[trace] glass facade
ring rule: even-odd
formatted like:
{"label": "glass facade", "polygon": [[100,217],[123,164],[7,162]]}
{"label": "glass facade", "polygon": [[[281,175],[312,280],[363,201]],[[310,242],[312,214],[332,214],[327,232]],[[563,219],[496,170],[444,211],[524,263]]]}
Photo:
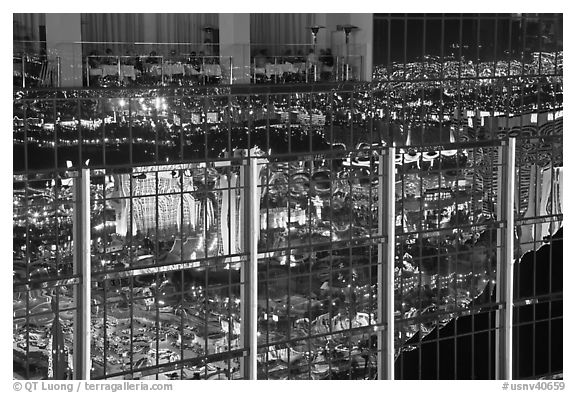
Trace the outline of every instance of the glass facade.
{"label": "glass facade", "polygon": [[[393,334],[393,370],[396,379],[501,379],[508,310],[512,310],[512,375],[515,379],[562,376],[562,48],[549,45],[536,50],[528,32],[536,22],[551,38],[559,16],[470,16],[478,42],[498,42],[468,60],[464,17],[374,15],[375,30],[390,43],[394,37],[404,37],[399,59],[390,45],[371,83],[328,83],[269,86],[234,85],[139,89],[14,90],[13,142],[14,311],[13,318],[14,370],[19,379],[70,378],[77,375],[78,337],[89,337],[89,376],[96,379],[384,379],[385,334]],[[75,328],[87,307],[91,316],[88,336]],[[503,273],[508,248],[514,259],[512,284]],[[512,51],[515,28],[524,33],[523,51]],[[446,38],[455,25],[462,45],[452,47]],[[392,281],[385,282],[385,268],[394,267]],[[512,303],[502,296],[506,287],[513,291]],[[448,56],[447,47],[462,53]],[[87,285],[89,298],[79,295]],[[393,218],[383,212],[391,206]],[[384,230],[389,220],[394,231]]]}
{"label": "glass facade", "polygon": [[213,167],[189,164],[135,167],[129,172],[94,170],[90,179],[94,200],[91,211],[92,285],[92,378],[155,378],[161,371],[164,377],[172,379],[239,379],[243,346],[240,337],[241,311],[240,307],[241,281],[240,271],[246,255],[236,241],[242,234],[234,236],[221,229],[228,224],[220,221],[231,218],[230,227],[238,228],[237,214],[225,215],[225,210],[237,211],[240,195],[245,193],[245,187],[239,183],[228,184],[226,173],[237,179],[238,166],[219,166],[220,174]]}
{"label": "glass facade", "polygon": [[514,298],[514,378],[545,378],[558,374],[558,370],[562,370],[563,347],[561,339],[563,332],[563,265],[562,261],[563,225],[562,205],[563,199],[563,159],[562,138],[558,131],[563,119],[555,119],[553,123],[539,129],[540,139],[525,139],[519,152],[518,185],[518,204],[520,212],[516,222],[517,227],[516,253],[519,263],[515,265]]}

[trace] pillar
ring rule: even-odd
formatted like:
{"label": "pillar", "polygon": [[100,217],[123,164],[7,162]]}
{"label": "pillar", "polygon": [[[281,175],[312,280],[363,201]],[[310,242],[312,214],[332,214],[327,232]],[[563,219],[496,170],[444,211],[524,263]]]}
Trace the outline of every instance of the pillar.
{"label": "pillar", "polygon": [[[229,83],[250,83],[250,13],[221,13],[219,16],[219,39],[221,63],[224,77],[228,78]],[[232,66],[230,66],[230,58],[232,62]]]}
{"label": "pillar", "polygon": [[60,58],[60,85],[63,87],[82,87],[82,50],[81,39],[81,13],[46,13],[46,45],[49,58],[54,59]]}
{"label": "pillar", "polygon": [[396,214],[395,205],[395,161],[396,151],[394,147],[390,147],[379,155],[378,175],[379,179],[378,196],[378,235],[383,236],[378,245],[378,287],[377,291],[378,301],[378,319],[377,334],[378,340],[377,367],[379,380],[394,380],[394,363],[395,359],[394,338],[395,317],[394,312],[395,251],[396,240],[395,233]]}
{"label": "pillar", "polygon": [[240,372],[243,379],[252,380],[257,380],[257,349],[258,307],[257,303],[258,297],[257,289],[258,281],[257,273],[258,263],[258,237],[255,230],[256,226],[259,222],[259,200],[255,198],[244,198],[245,195],[255,196],[258,186],[258,160],[255,156],[247,160],[248,164],[241,168],[241,177],[240,181],[241,193],[240,203],[241,207],[240,215],[242,234],[241,253],[245,253],[246,257],[240,266],[240,276],[241,284],[240,288],[241,308],[240,312],[241,330],[239,339],[240,347],[244,349],[244,354],[240,362]]}
{"label": "pillar", "polygon": [[[314,16],[314,25],[323,26],[325,28],[319,29],[317,36],[317,49],[324,49],[330,47],[330,33],[331,29],[328,25],[328,14],[324,13],[315,13]],[[313,40],[311,32],[308,29],[309,41],[312,45]]]}
{"label": "pillar", "polygon": [[74,337],[73,348],[74,362],[73,366],[75,379],[89,380],[91,367],[91,280],[91,263],[90,212],[90,169],[81,169],[74,181],[74,198],[75,206],[73,220],[74,245],[73,264],[73,274],[81,277],[81,281],[74,286],[75,313],[74,318]]}
{"label": "pillar", "polygon": [[[362,68],[361,79],[368,81],[371,81],[372,77],[372,71],[373,61],[372,57],[373,51],[373,14],[369,13],[354,13],[350,15],[350,24],[359,27],[350,34],[350,38],[351,54],[357,54],[362,56]],[[354,53],[355,50],[359,53]]]}
{"label": "pillar", "polygon": [[[373,30],[373,14],[369,13],[354,13],[350,14],[332,13],[319,13],[315,15],[315,24],[325,26],[325,29],[321,29],[318,34],[318,48],[331,48],[333,55],[342,57],[346,55],[345,38],[345,34],[341,26],[349,24],[359,27],[350,33],[349,47],[351,56],[362,56],[361,73],[361,79],[370,81],[372,76]],[[360,61],[357,66],[360,67]]]}
{"label": "pillar", "polygon": [[511,380],[513,367],[513,297],[514,275],[514,229],[515,223],[514,219],[515,169],[515,157],[516,147],[515,138],[509,138],[507,142],[502,142],[499,156],[499,175],[497,205],[498,220],[504,223],[503,227],[498,229],[497,254],[496,300],[500,305],[496,315],[495,348],[495,363],[496,379]]}

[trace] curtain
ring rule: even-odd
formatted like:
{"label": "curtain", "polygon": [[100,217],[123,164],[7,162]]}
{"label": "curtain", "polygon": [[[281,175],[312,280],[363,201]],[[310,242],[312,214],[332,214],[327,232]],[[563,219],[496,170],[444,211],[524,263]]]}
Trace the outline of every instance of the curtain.
{"label": "curtain", "polygon": [[96,13],[92,14],[81,14],[82,32],[82,40],[86,42],[133,42],[138,41],[142,33],[142,28],[141,23],[138,19],[138,14],[119,14]]}
{"label": "curtain", "polygon": [[218,26],[218,14],[139,14],[135,13],[129,14],[105,14],[82,14],[82,33],[83,41],[94,42],[147,42],[170,43],[203,43],[203,34],[202,27],[207,25]]}
{"label": "curtain", "polygon": [[44,50],[45,46],[38,42],[41,38],[45,39],[45,37],[40,37],[40,26],[45,25],[45,13],[13,13],[13,53],[17,54],[21,53],[34,54],[41,54]]}
{"label": "curtain", "polygon": [[45,13],[13,13],[13,41],[37,41],[40,39],[39,32],[39,25],[45,25]]}
{"label": "curtain", "polygon": [[[182,53],[186,53],[197,48],[180,45],[161,45],[166,44],[188,43],[200,44],[207,39],[217,40],[201,29],[206,26],[218,27],[218,14],[192,14],[188,13],[176,14],[144,14],[140,13],[118,14],[90,13],[92,14],[82,14],[82,41],[87,42],[98,42],[103,44],[94,44],[86,45],[85,51],[96,51],[102,54],[109,48],[115,55],[124,54],[128,51],[138,54],[147,54],[152,50],[160,54],[167,54],[172,50]],[[146,42],[159,43],[154,45],[132,45],[136,42]]]}
{"label": "curtain", "polygon": [[209,25],[218,29],[218,14],[156,14],[157,28],[156,42],[183,43],[201,43],[207,38],[202,28]]}
{"label": "curtain", "polygon": [[45,40],[45,37],[40,37],[40,27],[45,25],[45,13],[13,13],[13,54],[42,54],[45,50],[45,45],[39,42],[41,38]]}
{"label": "curtain", "polygon": [[254,47],[267,47],[272,54],[279,54],[293,45],[298,48],[312,43],[312,36],[309,27],[315,24],[315,14],[309,13],[254,13],[250,15],[250,25],[251,42]]}

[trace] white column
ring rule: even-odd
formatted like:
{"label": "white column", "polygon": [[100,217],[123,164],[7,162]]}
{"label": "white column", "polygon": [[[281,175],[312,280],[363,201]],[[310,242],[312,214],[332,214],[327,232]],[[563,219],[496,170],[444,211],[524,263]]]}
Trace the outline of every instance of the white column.
{"label": "white column", "polygon": [[251,380],[257,380],[257,326],[258,316],[257,312],[258,300],[258,294],[257,290],[258,284],[257,274],[258,266],[258,233],[256,232],[259,227],[260,220],[259,216],[260,210],[260,200],[256,197],[259,183],[259,175],[258,158],[253,157],[249,159],[249,170],[248,189],[250,197],[248,212],[249,216],[248,223],[249,238],[248,251],[249,259],[248,263],[249,275],[249,283],[250,293],[249,297],[250,305],[249,303],[250,351],[249,355],[250,369],[249,375]]}
{"label": "white column", "polygon": [[378,217],[378,234],[385,237],[378,240],[378,321],[379,325],[378,330],[378,346],[377,363],[379,380],[394,380],[394,362],[395,358],[394,345],[394,282],[395,252],[395,157],[395,148],[391,147],[379,154],[379,166],[378,175],[379,179],[378,196],[379,200],[378,205],[379,212]]}
{"label": "white column", "polygon": [[247,349],[240,361],[240,373],[245,380],[257,380],[257,299],[257,264],[258,260],[257,239],[255,229],[259,221],[259,202],[253,197],[247,199],[243,196],[255,196],[258,185],[258,159],[253,157],[244,161],[245,164],[241,168],[240,187],[242,187],[241,208],[240,216],[243,223],[242,234],[243,245],[242,252],[246,253],[246,257],[241,264],[240,273],[241,284],[240,288],[241,306],[241,332],[239,340],[241,348]]}
{"label": "white column", "polygon": [[345,32],[337,27],[347,24],[349,24],[359,27],[351,32],[349,41],[350,55],[362,55],[362,76],[364,80],[370,81],[372,73],[373,33],[373,13],[335,14],[315,14],[315,20],[316,24],[326,26],[326,29],[321,29],[318,35],[318,48],[330,47],[334,56],[343,56],[346,54],[345,41]]}
{"label": "white column", "polygon": [[91,358],[90,350],[91,344],[91,265],[90,242],[90,171],[82,168],[74,180],[74,189],[75,213],[73,217],[74,248],[73,273],[81,277],[80,283],[75,287],[74,296],[76,311],[74,318],[74,333],[75,339],[73,344],[74,358],[74,379],[90,380]]}
{"label": "white column", "polygon": [[504,164],[499,167],[498,213],[498,220],[502,222],[504,226],[498,229],[497,274],[497,302],[501,304],[496,316],[496,353],[495,359],[496,379],[507,380],[512,379],[513,306],[514,242],[514,228],[515,158],[515,151],[516,147],[515,138],[510,138],[507,143],[502,143],[499,163]]}
{"label": "white column", "polygon": [[78,87],[82,86],[82,47],[79,43],[81,40],[81,13],[46,13],[46,44],[48,56],[53,59],[60,58],[61,87]]}
{"label": "white column", "polygon": [[[250,83],[250,13],[221,13],[219,16],[219,29],[221,66],[224,77],[230,82],[230,76],[233,83]],[[232,75],[230,75],[230,58],[232,59],[232,66],[233,68]]]}
{"label": "white column", "polygon": [[326,46],[331,48],[332,52],[334,56],[343,56],[345,53],[344,47],[345,43],[345,36],[343,30],[338,30],[338,26],[344,25],[350,23],[350,19],[349,14],[325,14],[326,30],[325,28],[326,40]]}
{"label": "white column", "polygon": [[[372,71],[373,35],[373,13],[352,13],[350,16],[350,24],[359,27],[350,34],[350,43],[352,54],[357,54],[362,56],[362,80],[371,81],[372,75]],[[354,49],[360,52],[358,53],[354,53]]]}

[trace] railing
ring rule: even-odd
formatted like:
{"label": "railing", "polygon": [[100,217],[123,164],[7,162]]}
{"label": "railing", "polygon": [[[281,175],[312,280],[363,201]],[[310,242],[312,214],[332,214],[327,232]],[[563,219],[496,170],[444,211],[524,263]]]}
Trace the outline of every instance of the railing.
{"label": "railing", "polygon": [[[563,368],[563,66],[560,15],[537,16],[531,25],[526,15],[375,15],[375,28],[388,43],[372,83],[284,83],[286,75],[261,78],[276,85],[223,84],[180,87],[160,69],[153,88],[61,89],[15,89],[13,115],[13,366],[16,378],[247,379],[459,379],[562,378]],[[329,78],[343,80],[354,74],[354,56],[368,53],[347,46],[332,48],[338,65]],[[230,68],[244,80],[255,77],[244,61]],[[321,68],[304,74],[303,80],[321,82]],[[116,76],[127,84],[121,66]],[[528,30],[543,32],[536,40]],[[350,55],[345,62],[336,59],[344,53]],[[168,58],[165,46],[156,53]],[[240,58],[251,58],[244,49]]]}
{"label": "railing", "polygon": [[24,54],[13,57],[13,84],[14,88],[58,87],[60,87],[61,75],[61,70],[60,57],[48,58],[50,57],[39,55],[32,55]]}
{"label": "railing", "polygon": [[[330,56],[330,62],[323,59],[312,61],[297,57],[280,56],[269,58],[263,63],[254,58],[250,64],[235,62],[233,56],[199,56],[193,54],[147,55],[90,55],[83,58],[83,75],[84,85],[88,87],[178,86],[188,86],[222,84],[264,83],[297,83],[359,81],[364,79],[363,56]],[[51,87],[60,87],[62,78],[61,61],[60,57],[49,58],[45,56],[25,54],[14,56],[14,86],[20,88]],[[65,50],[79,50],[73,44],[59,48]]]}
{"label": "railing", "polygon": [[218,55],[218,44],[207,44],[190,42],[182,43],[165,43],[143,42],[108,42],[82,41],[77,44],[82,46],[82,51],[85,55],[93,54],[104,55],[110,51],[114,54],[121,55],[130,55],[134,56],[141,55],[149,55],[153,53],[159,56],[169,57],[174,55],[178,56],[183,54],[194,53],[198,56],[211,56]]}
{"label": "railing", "polygon": [[[391,378],[391,363],[395,363],[394,378],[504,377],[495,363],[508,345],[491,350],[498,334],[509,328],[498,315],[511,308],[509,300],[492,298],[493,285],[504,286],[495,273],[498,251],[511,244],[497,243],[493,236],[511,228],[509,220],[497,215],[498,195],[509,195],[498,203],[510,207],[511,193],[503,193],[498,170],[510,164],[497,160],[508,147],[497,139],[527,133],[525,140],[539,139],[544,132],[562,133],[561,102],[541,102],[539,107],[556,111],[518,117],[470,114],[462,109],[479,103],[477,93],[437,107],[417,99],[433,85],[419,84],[407,95],[400,94],[395,82],[370,84],[314,85],[290,89],[251,86],[252,91],[234,92],[235,86],[145,89],[83,89],[50,93],[28,91],[14,101],[15,314],[14,318],[15,370],[26,379],[49,375],[50,361],[58,375],[68,368],[60,355],[48,361],[47,344],[70,351],[74,326],[71,317],[88,306],[73,307],[71,287],[86,288],[84,279],[72,269],[79,255],[91,254],[93,378],[137,377],[144,378],[255,378]],[[91,200],[89,250],[77,251],[78,224],[86,201]],[[74,182],[79,173],[90,178],[89,196],[73,197]],[[394,216],[395,235],[381,227],[383,203]],[[454,339],[462,351],[470,340],[474,356],[444,348]],[[62,333],[42,329],[59,314]],[[391,189],[390,167],[379,165],[393,158],[397,176]],[[394,289],[384,273],[394,259]],[[432,354],[442,353],[442,362],[418,363]],[[382,343],[390,338],[392,324],[396,333],[393,351]],[[551,307],[556,307],[562,289],[554,288]],[[126,335],[133,350],[128,354],[121,345]],[[382,294],[394,290],[394,305]],[[562,372],[553,362],[547,374]],[[526,165],[522,159],[517,163],[521,177]],[[386,321],[383,312],[390,317],[393,307],[395,322]],[[507,115],[522,108],[507,106]],[[531,124],[525,131],[514,126],[518,124]],[[394,237],[393,251],[385,236]],[[471,319],[473,330],[462,330]],[[387,150],[396,142],[396,155]],[[555,253],[549,264],[559,263]],[[533,93],[524,85],[525,97]],[[546,336],[555,345],[558,337]]]}
{"label": "railing", "polygon": [[364,80],[362,56],[330,56],[326,58],[311,60],[307,58],[295,56],[276,56],[269,58],[252,58],[252,74],[251,79],[252,83],[301,83],[324,82],[355,81],[359,81]]}
{"label": "railing", "polygon": [[[86,86],[133,86],[176,85],[183,86],[211,84],[235,84],[234,71],[235,66],[231,57],[202,56],[167,56],[88,56],[85,61],[86,65]],[[334,57],[330,63],[313,62],[294,57],[275,57],[263,64],[253,58],[251,82],[256,83],[270,82],[275,83],[299,83],[349,81],[358,81],[363,79],[363,65],[361,56]]]}
{"label": "railing", "polygon": [[199,57],[190,55],[172,56],[168,57],[162,56],[93,56],[86,57],[86,85],[95,87],[122,86],[189,86],[211,84],[231,84],[233,65],[231,57],[206,56]]}
{"label": "railing", "polygon": [[[499,377],[495,362],[510,356],[503,346],[491,354],[489,348],[505,326],[494,322],[497,309],[512,309],[509,300],[491,301],[491,287],[504,284],[495,277],[490,255],[513,244],[490,245],[491,232],[512,227],[508,220],[491,220],[485,210],[474,208],[473,183],[448,189],[448,193],[460,192],[460,196],[422,196],[419,202],[426,221],[435,222],[438,227],[409,230],[413,218],[404,218],[410,196],[398,192],[396,182],[406,183],[401,189],[417,185],[402,172],[420,175],[420,187],[433,172],[414,172],[414,163],[428,160],[414,161],[412,150],[362,149],[293,160],[248,151],[232,160],[214,160],[187,164],[72,170],[61,176],[65,180],[43,190],[34,184],[43,180],[25,180],[24,194],[15,199],[19,208],[52,213],[53,202],[37,203],[55,191],[61,201],[74,197],[75,204],[65,211],[67,223],[59,231],[72,230],[74,246],[57,243],[54,263],[61,269],[38,282],[27,280],[15,282],[15,341],[18,357],[37,351],[36,369],[42,371],[44,348],[57,351],[45,370],[48,377],[65,378],[71,371],[68,353],[89,360],[75,361],[75,372],[94,379],[125,377],[147,379],[162,375],[172,378],[280,379],[288,375],[312,378],[394,378],[393,369],[377,368],[381,364],[391,364],[414,351],[413,335],[420,334],[418,351],[433,343],[426,338],[434,328],[449,329],[450,324],[467,317],[492,319],[487,329],[476,331],[476,357],[487,364],[484,378]],[[499,148],[497,143],[461,143],[438,149],[438,175],[466,179],[466,170],[476,168],[460,158],[476,156],[481,149]],[[475,267],[461,257],[453,263],[430,263],[430,250],[415,251],[423,239],[443,241],[425,246],[436,250],[432,254],[449,259],[463,250],[440,250],[447,245],[466,241],[462,234],[479,234],[474,252],[486,257],[486,263]],[[398,234],[389,254],[375,246],[389,247],[381,228],[382,195],[397,195],[388,200]],[[439,208],[425,205],[443,201],[471,214],[463,218],[430,220],[429,214]],[[389,157],[398,174],[395,182],[381,170],[369,172]],[[91,309],[88,333],[71,339],[86,311]],[[26,251],[35,264],[48,251],[29,244]],[[321,287],[316,303],[298,300],[316,286]],[[382,313],[389,298],[383,291],[394,291],[394,307],[386,318]],[[46,268],[42,265],[17,270],[19,274],[37,275]],[[51,226],[47,217],[40,217],[26,225],[31,228]],[[379,345],[387,336],[395,337],[396,353]],[[428,287],[436,294],[435,300],[416,294]],[[77,278],[70,269],[80,264],[88,269]],[[387,281],[381,269],[393,269],[393,280]],[[131,352],[123,346],[122,335],[129,337]],[[329,212],[324,209],[336,205],[341,199],[349,201]],[[499,200],[501,205],[513,206],[513,198]],[[277,236],[287,228],[289,233],[279,244]],[[449,362],[464,362],[467,355],[458,355]],[[106,209],[115,209],[115,219],[107,218]],[[433,146],[421,146],[416,152],[429,152]],[[438,365],[436,378],[444,377],[445,371]],[[400,368],[395,377],[410,376]],[[338,212],[354,207],[354,215]],[[40,285],[38,290],[27,290],[26,285]],[[391,263],[400,252],[402,263]],[[39,328],[52,320],[52,329]],[[363,365],[352,360],[359,357],[367,361]],[[288,198],[288,206],[282,207],[281,198]],[[30,304],[34,311],[23,314]],[[317,309],[326,300],[327,308]],[[15,370],[21,370],[21,357]],[[33,191],[37,202],[29,199]]]}

